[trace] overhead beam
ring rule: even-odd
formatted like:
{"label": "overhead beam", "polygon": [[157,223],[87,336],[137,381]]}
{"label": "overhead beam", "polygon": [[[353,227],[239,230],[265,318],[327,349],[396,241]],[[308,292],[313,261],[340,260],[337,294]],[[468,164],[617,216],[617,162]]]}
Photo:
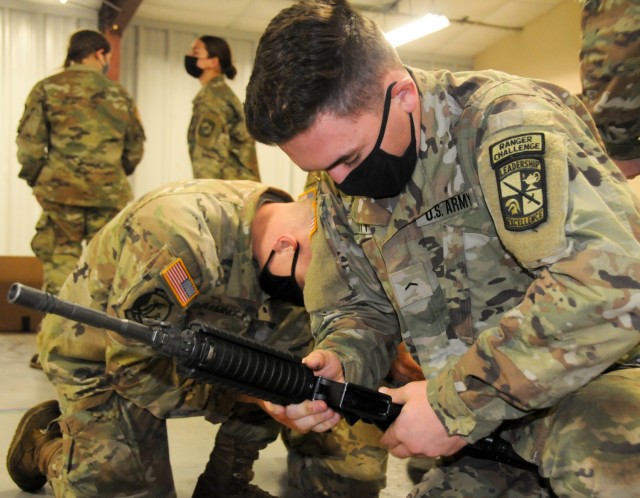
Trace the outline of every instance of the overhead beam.
{"label": "overhead beam", "polygon": [[103,32],[110,42],[112,50],[111,62],[109,70],[107,74],[112,80],[119,81],[120,77],[121,43],[123,34],[143,0],[103,0],[102,4],[98,13],[98,25],[101,32]]}
{"label": "overhead beam", "polygon": [[104,32],[110,30],[115,33],[124,31],[133,17],[143,0],[103,0],[101,7],[98,14],[99,29]]}

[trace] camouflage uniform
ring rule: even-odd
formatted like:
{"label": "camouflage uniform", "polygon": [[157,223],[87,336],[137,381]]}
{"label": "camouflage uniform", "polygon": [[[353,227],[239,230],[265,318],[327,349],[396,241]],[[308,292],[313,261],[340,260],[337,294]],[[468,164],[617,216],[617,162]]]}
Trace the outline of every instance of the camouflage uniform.
{"label": "camouflage uniform", "polygon": [[[402,338],[426,374],[428,400],[449,433],[473,442],[498,429],[524,459],[535,463],[557,496],[630,496],[638,492],[640,460],[640,372],[638,359],[640,335],[640,204],[613,162],[606,156],[587,110],[564,90],[553,85],[490,71],[473,73],[425,72],[416,70],[411,72],[420,92],[422,109],[419,160],[411,179],[397,198],[376,200],[342,195],[330,181],[323,180],[317,206],[327,248],[340,272],[330,282],[331,292],[339,301],[323,307],[308,302],[318,347],[333,350],[342,360],[347,380],[375,387],[386,374],[397,343]],[[549,496],[546,484],[525,471],[487,461],[465,458],[458,461],[443,460],[411,496],[505,496]],[[305,300],[315,282],[308,271]],[[626,369],[607,372],[614,363],[626,364]]]}
{"label": "camouflage uniform", "polygon": [[583,90],[582,99],[592,114],[611,158],[625,160],[640,158],[640,2],[636,0],[583,0],[582,21],[582,49],[580,53],[580,64]]}
{"label": "camouflage uniform", "polygon": [[24,113],[19,124],[17,137],[18,159],[22,166],[19,176],[27,181],[43,210],[36,227],[36,234],[32,241],[32,249],[43,264],[46,291],[56,293],[72,270],[81,253],[82,240],[88,240],[132,198],[132,192],[126,176],[133,173],[143,154],[144,132],[135,106],[131,98],[121,86],[104,76],[93,66],[77,64],[36,84],[27,98]]}
{"label": "camouflage uniform", "polygon": [[[203,319],[215,327],[303,355],[312,347],[308,315],[304,309],[268,300],[257,283],[257,270],[251,251],[251,226],[257,207],[266,200],[289,201],[289,195],[252,182],[189,181],[178,182],[150,193],[121,211],[90,243],[60,293],[60,298],[130,320],[155,319],[183,325],[194,319]],[[54,315],[48,315],[43,322],[39,351],[43,368],[57,389],[61,412],[62,448],[47,466],[47,476],[57,496],[118,496],[175,497],[167,441],[165,418],[204,415],[211,421],[231,419],[219,429],[248,442],[262,441],[265,445],[276,438],[280,427],[275,423],[257,425],[241,406],[242,416],[233,418],[234,397],[227,395],[223,389],[184,377],[173,360],[159,356],[150,348],[107,331],[78,324]],[[344,458],[343,453],[328,454],[327,459]],[[340,447],[349,442],[335,439],[333,444]]]}
{"label": "camouflage uniform", "polygon": [[246,128],[244,113],[241,102],[225,82],[221,74],[203,86],[193,101],[193,110],[188,132],[188,142],[194,178],[203,178],[233,180],[238,179],[259,181],[260,179],[254,140],[250,136]]}

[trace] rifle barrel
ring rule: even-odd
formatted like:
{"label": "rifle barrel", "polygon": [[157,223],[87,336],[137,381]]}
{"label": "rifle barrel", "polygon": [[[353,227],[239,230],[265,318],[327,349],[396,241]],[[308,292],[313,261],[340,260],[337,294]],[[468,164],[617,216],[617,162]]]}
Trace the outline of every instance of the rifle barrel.
{"label": "rifle barrel", "polygon": [[13,283],[9,289],[7,299],[11,303],[48,313],[55,314],[93,327],[107,329],[147,344],[150,344],[153,329],[143,324],[125,319],[113,317],[100,310],[96,310],[60,300],[53,294],[18,283]]}

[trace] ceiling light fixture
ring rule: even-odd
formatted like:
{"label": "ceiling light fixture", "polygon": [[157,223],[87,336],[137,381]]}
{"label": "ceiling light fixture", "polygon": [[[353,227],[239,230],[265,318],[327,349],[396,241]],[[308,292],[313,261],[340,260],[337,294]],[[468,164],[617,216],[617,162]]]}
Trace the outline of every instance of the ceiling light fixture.
{"label": "ceiling light fixture", "polygon": [[451,24],[446,15],[428,14],[423,17],[384,34],[386,38],[393,47],[397,47],[405,44],[435,32],[445,28]]}

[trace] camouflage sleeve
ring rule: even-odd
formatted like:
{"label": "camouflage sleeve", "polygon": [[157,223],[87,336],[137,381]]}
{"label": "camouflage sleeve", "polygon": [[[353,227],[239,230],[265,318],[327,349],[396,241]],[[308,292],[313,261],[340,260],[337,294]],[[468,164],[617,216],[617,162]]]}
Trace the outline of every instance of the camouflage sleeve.
{"label": "camouflage sleeve", "polygon": [[[109,294],[109,312],[114,311],[119,317],[137,320],[150,319],[169,322],[178,327],[186,324],[189,307],[198,294],[205,294],[220,278],[221,270],[215,243],[209,236],[206,240],[193,231],[194,219],[203,214],[194,212],[193,206],[177,202],[177,197],[168,197],[145,205],[121,230],[112,230],[118,238],[127,233],[115,268]],[[151,348],[130,340],[125,340],[115,333],[108,333],[107,364],[113,379],[114,387],[119,394],[162,418],[185,411],[202,409],[208,404],[212,391],[211,386],[186,377],[173,359],[160,356]],[[105,259],[113,249],[108,244],[100,244]],[[207,215],[213,217],[220,215],[210,210]],[[185,286],[187,278],[194,284]],[[170,282],[184,281],[178,286]]]}
{"label": "camouflage sleeve", "polygon": [[48,128],[44,113],[44,104],[45,98],[41,85],[36,85],[30,93],[25,104],[25,109],[17,130],[17,158],[22,167],[18,176],[26,181],[30,186],[34,186],[41,170],[45,166],[47,159],[49,140]]}
{"label": "camouflage sleeve", "polygon": [[350,230],[342,204],[330,182],[323,182],[317,205],[318,230],[312,237],[312,260],[306,276],[304,292],[305,304],[311,315],[311,328],[317,342],[316,348],[330,350],[337,354],[342,361],[345,379],[376,389],[389,371],[391,360],[395,355],[396,343],[400,341],[397,315],[387,298],[374,271],[351,235]]}
{"label": "camouflage sleeve", "polygon": [[189,146],[194,178],[223,178],[223,169],[229,160],[231,139],[228,120],[224,108],[224,103],[220,102],[220,106],[201,105],[196,109],[195,107],[190,127],[189,138],[190,142]]}
{"label": "camouflage sleeve", "polygon": [[131,106],[132,106],[131,119],[125,133],[122,160],[123,167],[127,175],[132,175],[137,166],[143,158],[145,135],[141,119],[137,108],[132,101]]}
{"label": "camouflage sleeve", "polygon": [[637,346],[640,340],[640,205],[613,163],[604,156],[594,136],[585,131],[585,123],[567,109],[558,111],[555,103],[532,97],[517,97],[496,103],[495,109],[513,109],[496,113],[480,125],[478,167],[481,186],[500,241],[510,253],[534,278],[521,303],[503,314],[498,326],[484,330],[457,363],[428,382],[428,399],[450,432],[476,439],[489,433],[505,419],[521,417],[532,410],[549,407],[587,383]]}
{"label": "camouflage sleeve", "polygon": [[580,54],[580,66],[583,90],[582,99],[594,118],[611,158],[624,160],[640,158],[640,4],[636,1],[614,0],[583,0],[582,27],[582,48]]}

